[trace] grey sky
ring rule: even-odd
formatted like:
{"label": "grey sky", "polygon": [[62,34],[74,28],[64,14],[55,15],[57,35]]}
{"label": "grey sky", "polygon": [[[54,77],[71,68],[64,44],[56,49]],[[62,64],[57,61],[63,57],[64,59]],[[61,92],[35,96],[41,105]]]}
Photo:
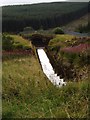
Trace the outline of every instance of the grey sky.
{"label": "grey sky", "polygon": [[10,5],[21,4],[31,4],[36,3],[49,2],[62,1],[66,1],[64,0],[0,0],[0,6],[6,5]]}
{"label": "grey sky", "polygon": [[50,2],[63,1],[73,1],[80,2],[78,1],[83,2],[88,2],[90,0],[0,0],[0,6],[8,5],[12,5],[23,4],[28,4],[39,3],[46,2]]}

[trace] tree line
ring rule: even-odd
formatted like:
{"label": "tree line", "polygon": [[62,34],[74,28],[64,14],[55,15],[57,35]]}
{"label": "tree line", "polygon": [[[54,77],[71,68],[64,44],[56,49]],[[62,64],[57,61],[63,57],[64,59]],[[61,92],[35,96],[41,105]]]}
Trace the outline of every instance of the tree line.
{"label": "tree line", "polygon": [[57,3],[46,3],[40,4],[28,5],[24,5],[16,6],[18,5],[12,6],[7,6],[2,7],[3,14],[2,15],[3,20],[2,21],[3,32],[17,32],[22,31],[24,27],[30,26],[34,29],[36,30],[41,28],[46,29],[55,27],[64,25],[72,21],[73,20],[77,19],[82,16],[88,12],[88,3],[84,3],[74,2],[76,3],[70,2],[59,2]]}

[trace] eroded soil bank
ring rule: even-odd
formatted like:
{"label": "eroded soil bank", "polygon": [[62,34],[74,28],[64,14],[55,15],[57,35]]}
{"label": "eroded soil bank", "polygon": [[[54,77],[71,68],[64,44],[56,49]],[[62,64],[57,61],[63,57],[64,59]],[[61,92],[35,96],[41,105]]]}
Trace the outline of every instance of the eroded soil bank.
{"label": "eroded soil bank", "polygon": [[[75,42],[75,46],[73,43],[72,47],[70,44],[69,46],[62,49],[62,47],[57,45],[58,46],[52,46],[52,45],[47,47],[46,50],[47,55],[50,60],[51,63],[57,74],[61,76],[60,77],[65,79],[67,81],[78,81],[88,79],[89,74],[88,70],[89,72],[90,61],[89,63],[90,59],[90,48],[89,43],[83,43],[82,44],[82,45],[81,44],[81,42],[76,44]],[[83,46],[82,48],[81,46],[83,45],[84,46],[86,45],[84,44],[88,44],[88,47],[85,47],[89,49],[82,50]],[[79,53],[78,51],[74,52],[76,47],[80,47],[79,50],[80,49]],[[67,51],[68,47],[71,50]],[[79,42],[79,40],[77,41]]]}

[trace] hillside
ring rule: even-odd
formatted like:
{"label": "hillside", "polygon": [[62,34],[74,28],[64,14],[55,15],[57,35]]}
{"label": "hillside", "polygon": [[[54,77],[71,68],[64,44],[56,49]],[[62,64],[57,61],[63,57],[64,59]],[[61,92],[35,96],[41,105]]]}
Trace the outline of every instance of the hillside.
{"label": "hillside", "polygon": [[[67,47],[71,45],[72,44],[73,45],[85,42],[86,43],[89,38],[79,39],[81,40],[75,39],[75,37],[74,36],[66,35],[56,35],[50,42],[48,46],[49,53],[53,56],[53,60],[55,57],[55,60],[54,65],[61,70],[65,70],[65,64],[68,68],[69,67],[67,71],[64,72],[66,72],[65,81],[67,81],[67,85],[62,87],[63,88],[58,88],[51,83],[44,74],[37,58],[32,52],[25,53],[25,49],[24,51],[22,47],[21,50],[23,50],[23,54],[22,54],[19,49],[18,54],[14,51],[5,51],[3,52],[2,61],[2,68],[3,66],[2,73],[2,103],[3,107],[2,108],[2,115],[3,119],[26,118],[89,118],[89,78],[87,77],[88,73],[88,71],[86,71],[88,68],[86,64],[87,64],[87,59],[85,65],[85,61],[79,61],[82,57],[80,58],[76,56],[70,56],[63,54],[61,54],[60,50],[60,46],[62,46],[61,48]],[[16,35],[9,35],[13,38],[16,43],[17,41],[24,46],[25,45],[31,46],[28,41],[20,36]],[[76,79],[72,77],[72,69],[69,65],[72,63],[70,62],[74,62],[71,64],[77,65],[78,64],[80,66],[76,66],[77,77]],[[64,69],[60,69],[60,63],[63,56],[63,61],[62,66],[63,64]],[[82,73],[81,80],[79,77],[79,73],[81,76],[81,72]],[[66,78],[69,74],[69,78]]]}
{"label": "hillside", "polygon": [[88,14],[85,15],[76,20],[74,20],[66,25],[61,28],[68,30],[69,31],[76,31],[81,25],[84,26],[88,24]]}
{"label": "hillside", "polygon": [[66,35],[56,35],[56,37],[52,39],[49,43],[48,48],[47,46],[48,51],[47,51],[49,59],[51,60],[52,64],[56,70],[57,73],[61,76],[63,76],[61,77],[66,79],[64,80],[70,81],[68,80],[72,81],[76,81],[85,80],[87,77],[88,79],[88,71],[90,64],[90,54],[89,56],[90,52],[90,37],[78,37],[65,34]]}
{"label": "hillside", "polygon": [[2,7],[3,15],[2,13],[3,19],[3,31],[10,31],[15,32],[23,30],[24,27],[31,26],[35,29],[39,29],[41,28],[46,29],[58,26],[61,26],[66,24],[72,21],[73,20],[77,19],[84,15],[88,12],[88,3],[74,2],[58,2],[56,3],[46,3],[38,4],[28,5],[12,6]]}
{"label": "hillside", "polygon": [[[90,87],[89,77],[90,57],[90,36],[76,36],[75,34],[71,35],[64,32],[64,30],[70,31],[75,31],[80,24],[84,25],[88,25],[87,23],[88,13],[87,15],[88,7],[88,3],[84,2],[74,2],[76,3],[68,2],[59,2],[55,3],[47,3],[28,5],[18,5],[12,6],[2,7],[3,14],[3,18],[2,49],[2,119],[28,119],[37,118],[35,119],[42,118],[40,119],[47,118],[61,118],[80,119],[82,118],[89,119],[89,85]],[[43,48],[49,59],[48,62],[50,62],[52,66],[46,65],[45,64],[45,68],[48,72],[48,67],[53,68],[56,76],[60,77],[62,79],[66,82],[66,85],[61,87],[54,85],[50,81],[42,68],[43,68],[38,55],[37,52],[39,47]],[[42,54],[41,53],[41,58],[47,63]],[[57,77],[55,81],[59,82],[58,81]],[[86,32],[85,28],[83,28]]]}

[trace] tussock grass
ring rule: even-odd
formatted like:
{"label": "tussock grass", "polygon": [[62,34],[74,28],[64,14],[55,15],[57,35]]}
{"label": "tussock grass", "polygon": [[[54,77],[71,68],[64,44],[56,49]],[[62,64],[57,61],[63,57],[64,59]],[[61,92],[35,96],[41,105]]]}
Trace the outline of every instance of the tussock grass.
{"label": "tussock grass", "polygon": [[2,100],[3,106],[3,118],[88,118],[88,114],[89,96],[89,91],[88,93],[89,87],[89,80],[85,80],[83,81],[78,83],[74,82],[70,82],[65,86],[61,88],[58,88],[52,85],[43,73],[37,59],[33,56],[24,56],[22,57],[17,57],[13,59],[9,59],[9,57],[7,61],[4,60],[3,63],[3,67],[2,74],[3,78],[2,82],[3,88]]}

